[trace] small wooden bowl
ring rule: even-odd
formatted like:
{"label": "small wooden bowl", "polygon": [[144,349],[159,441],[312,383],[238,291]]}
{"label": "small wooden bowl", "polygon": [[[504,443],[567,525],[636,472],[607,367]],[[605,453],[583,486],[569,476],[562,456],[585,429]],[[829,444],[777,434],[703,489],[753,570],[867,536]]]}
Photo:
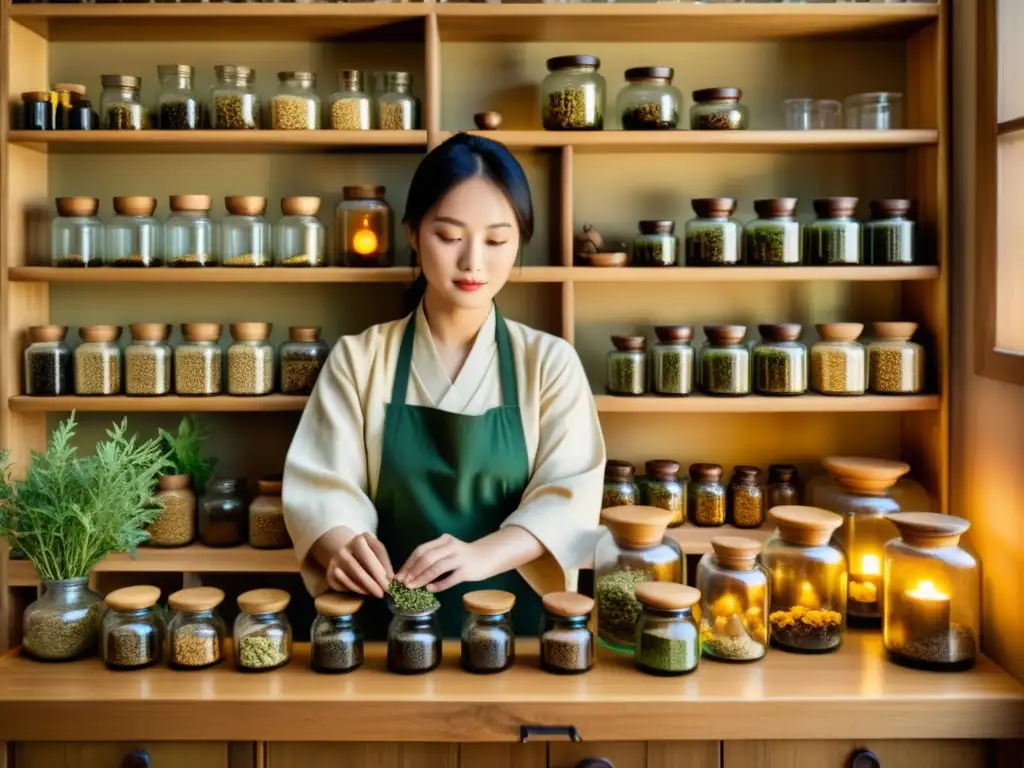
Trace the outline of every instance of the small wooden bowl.
{"label": "small wooden bowl", "polygon": [[487,111],[476,113],[473,118],[478,129],[483,130],[498,130],[502,124],[503,118],[502,113],[495,111]]}
{"label": "small wooden bowl", "polygon": [[624,252],[601,252],[589,254],[581,254],[581,258],[586,262],[588,266],[605,268],[618,267],[622,267],[626,265],[628,261],[628,254]]}

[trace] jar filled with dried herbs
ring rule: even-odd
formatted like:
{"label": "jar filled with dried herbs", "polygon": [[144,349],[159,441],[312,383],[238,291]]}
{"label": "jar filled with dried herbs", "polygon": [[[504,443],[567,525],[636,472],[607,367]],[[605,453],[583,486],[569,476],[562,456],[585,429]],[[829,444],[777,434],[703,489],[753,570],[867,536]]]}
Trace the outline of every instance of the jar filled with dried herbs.
{"label": "jar filled with dried herbs", "polygon": [[143,669],[158,663],[162,660],[164,651],[165,625],[157,606],[161,590],[156,586],[140,585],[113,590],[105,598],[107,610],[103,617],[100,644],[103,661],[110,669],[121,670]]}
{"label": "jar filled with dried herbs", "polygon": [[636,586],[636,598],[643,607],[636,624],[635,661],[637,669],[648,674],[660,676],[677,676],[691,672],[697,668],[701,654],[700,634],[692,606],[700,601],[701,593],[695,588],[679,584],[647,583]]}
{"label": "jar filled with dried herbs", "polygon": [[754,206],[757,218],[747,223],[744,228],[744,248],[746,264],[754,266],[792,266],[801,264],[800,224],[794,217],[797,202],[796,198],[755,199]]}
{"label": "jar filled with dried herbs", "polygon": [[686,521],[686,503],[687,491],[685,478],[680,480],[679,476],[680,466],[678,462],[671,460],[650,460],[645,463],[645,476],[641,491],[641,503],[647,506],[667,510],[672,516],[668,523],[669,527],[677,527]]}
{"label": "jar filled with dried herbs", "polygon": [[743,228],[739,222],[731,218],[736,208],[736,201],[731,198],[703,198],[690,201],[696,216],[685,224],[686,265],[699,267],[724,266],[742,265],[742,252],[741,248]]}
{"label": "jar filled with dried herbs", "polygon": [[859,198],[851,197],[816,198],[813,203],[817,219],[803,228],[803,251],[805,263],[812,266],[857,265],[862,263],[860,225],[854,215]]}
{"label": "jar filled with dried herbs", "polygon": [[767,485],[765,491],[765,511],[777,506],[789,506],[802,504],[799,488],[798,470],[795,466],[782,464],[769,465]]}
{"label": "jar filled with dried herbs", "polygon": [[356,595],[328,592],[318,596],[314,602],[317,613],[310,632],[310,666],[314,671],[334,674],[354,671],[362,665],[364,660],[364,634],[358,612],[363,604],[363,599]]}
{"label": "jar filled with dried herbs", "polygon": [[924,390],[924,347],[910,340],[918,327],[917,323],[907,322],[873,322],[876,339],[867,346],[870,391],[880,394],[914,394]]}
{"label": "jar filled with dried herbs", "polygon": [[821,339],[810,346],[810,385],[813,390],[824,395],[860,395],[865,393],[867,382],[866,349],[858,340],[863,330],[863,323],[823,323],[816,326]]}
{"label": "jar filled with dried herbs", "polygon": [[116,215],[105,224],[105,249],[107,264],[116,267],[152,267],[161,265],[162,228],[160,222],[153,216],[157,203],[156,198],[144,196],[121,196],[113,198],[113,205]]}
{"label": "jar filled with dried herbs", "polygon": [[727,493],[725,485],[722,483],[723,469],[721,465],[712,463],[696,463],[689,466],[690,481],[688,488],[687,508],[689,521],[697,526],[714,527],[724,525],[727,518]]}
{"label": "jar filled with dried herbs", "polygon": [[865,263],[873,265],[909,265],[915,263],[915,222],[908,217],[913,201],[905,199],[883,199],[870,202],[871,220],[862,224],[863,242],[863,258]]}
{"label": "jar filled with dried herbs", "polygon": [[245,483],[242,479],[222,478],[210,481],[198,503],[198,533],[200,541],[207,547],[234,547],[246,543],[248,536],[247,528],[248,518]]}
{"label": "jar filled with dried herbs", "polygon": [[102,266],[104,262],[102,254],[103,242],[103,224],[97,216],[99,202],[98,198],[78,197],[60,197],[55,200],[57,215],[53,220],[51,227],[51,248],[53,265],[59,267],[85,267]]}
{"label": "jar filled with dried herbs", "polygon": [[706,340],[701,349],[700,358],[701,373],[700,378],[701,389],[705,394],[721,396],[741,396],[749,394],[751,389],[750,352],[743,342],[747,327],[738,325],[704,325]]}
{"label": "jar filled with dried herbs", "polygon": [[321,103],[316,93],[316,74],[311,72],[284,71],[278,73],[279,84],[277,93],[270,99],[270,108],[272,128],[276,130],[314,130],[320,128]]}
{"label": "jar filled with dried herbs", "polygon": [[650,353],[651,377],[652,392],[660,395],[675,396],[689,395],[693,390],[694,368],[694,351],[691,345],[692,335],[692,326],[656,326],[655,331],[658,341],[653,346]]}
{"label": "jar filled with dried herbs", "polygon": [[214,67],[217,82],[210,88],[210,121],[212,129],[261,129],[261,107],[259,97],[255,88],[255,70],[246,66],[230,65],[219,65]]}
{"label": "jar filled with dried herbs", "polygon": [[142,130],[149,127],[148,113],[140,98],[141,78],[127,75],[101,75],[102,89],[101,102],[102,128],[109,130]]}
{"label": "jar filled with dried herbs", "polygon": [[221,394],[222,389],[222,352],[219,342],[223,327],[216,323],[183,323],[181,328],[185,341],[175,349],[174,373],[176,394],[186,396],[209,396]]}
{"label": "jar filled with dried herbs", "polygon": [[617,98],[617,110],[623,130],[674,130],[679,128],[683,99],[681,92],[672,85],[674,71],[671,67],[655,66],[626,69],[625,76],[627,83]]}
{"label": "jar filled with dried herbs", "polygon": [[638,504],[638,497],[637,486],[635,482],[635,468],[631,463],[615,460],[608,460],[605,465],[602,504],[602,508],[607,508],[619,506],[632,506]]}
{"label": "jar filled with dried herbs", "polygon": [[157,98],[158,114],[158,127],[163,130],[194,130],[203,127],[201,102],[197,97],[193,88],[193,79],[194,71],[192,66],[180,64],[158,65],[157,70],[161,88]]}
{"label": "jar filled with dried herbs", "polygon": [[213,199],[208,195],[171,195],[169,201],[171,213],[164,226],[164,256],[166,264],[171,267],[203,267],[216,265],[216,259],[214,254],[215,226],[210,214]]}
{"label": "jar filled with dried herbs", "polygon": [[292,395],[307,395],[311,393],[322,368],[326,364],[330,351],[326,343],[320,339],[320,327],[290,327],[289,332],[289,341],[280,346],[281,394]]}
{"label": "jar filled with dried herbs", "polygon": [[740,103],[742,90],[734,88],[709,88],[694,91],[692,95],[694,103],[690,111],[690,127],[694,130],[741,130],[748,128],[749,114],[748,108]]}
{"label": "jar filled with dried herbs", "polygon": [[369,130],[373,127],[373,99],[364,86],[364,73],[359,70],[342,70],[339,74],[340,90],[329,97],[329,107],[330,127],[335,130]]}
{"label": "jar filled with dried herbs", "polygon": [[284,518],[282,496],[282,483],[280,479],[266,479],[258,481],[259,496],[253,501],[249,509],[249,545],[257,549],[280,549],[292,547],[292,542]]}
{"label": "jar filled with dried herbs", "polygon": [[393,673],[406,675],[427,673],[439,666],[442,660],[442,638],[439,618],[437,614],[440,604],[436,597],[426,589],[408,590],[397,582],[392,582],[388,592],[387,605],[392,614],[387,637],[387,668]]}
{"label": "jar filled with dried herbs", "polygon": [[122,354],[117,342],[122,330],[120,326],[106,325],[93,325],[80,328],[79,333],[83,343],[76,348],[74,353],[75,365],[75,391],[77,395],[116,395],[121,393]]}
{"label": "jar filled with dried herbs", "polygon": [[464,670],[478,674],[489,674],[505,671],[515,663],[515,638],[512,626],[511,613],[515,603],[515,594],[500,590],[476,590],[463,595],[463,604],[466,614],[461,637],[461,665]]}
{"label": "jar filled with dried herbs", "polygon": [[764,521],[765,508],[763,492],[759,484],[760,469],[754,466],[736,465],[727,490],[727,522],[738,528],[759,528]]}
{"label": "jar filled with dried herbs", "polygon": [[572,55],[549,58],[546,64],[549,72],[540,85],[541,109],[543,127],[548,130],[602,130],[606,84],[603,76],[599,74],[600,61],[597,57],[588,55]]}
{"label": "jar filled with dried herbs", "polygon": [[240,671],[253,672],[266,672],[283,667],[290,661],[292,653],[292,629],[285,610],[290,602],[290,593],[280,589],[256,589],[242,593],[237,600],[240,612],[234,622],[233,637],[235,664]]}
{"label": "jar filled with dried herbs", "polygon": [[318,267],[327,266],[325,243],[325,228],[317,216],[321,203],[320,197],[304,196],[282,198],[281,205],[283,216],[274,229],[276,262],[279,266],[294,267]]}
{"label": "jar filled with dried herbs", "polygon": [[679,243],[674,234],[675,224],[672,220],[641,220],[638,225],[640,234],[634,238],[632,249],[632,262],[634,266],[651,267],[662,267],[675,266],[678,261],[678,255]]}
{"label": "jar filled with dried herbs", "polygon": [[220,223],[220,244],[221,266],[247,268],[272,266],[271,242],[271,227],[264,218],[266,207],[266,198],[261,196],[242,196],[226,196],[225,204],[228,214]]}
{"label": "jar filled with dried herbs", "polygon": [[420,101],[412,94],[412,76],[409,72],[391,71],[383,74],[383,86],[377,96],[377,105],[378,127],[383,130],[417,130],[420,126]]}
{"label": "jar filled with dried herbs", "polygon": [[696,585],[701,594],[700,609],[700,631],[703,656],[721,661],[748,662],[763,658],[767,650],[768,581],[766,572],[757,563],[757,556],[761,548],[759,541],[737,536],[716,536],[711,539],[712,552],[703,555],[697,566]]}
{"label": "jar filled with dried herbs", "polygon": [[73,375],[72,354],[65,340],[68,330],[67,326],[44,325],[30,327],[28,331],[29,345],[24,352],[24,368],[25,394],[35,396],[62,396],[71,394],[73,390]]}
{"label": "jar filled with dried herbs", "polygon": [[594,636],[589,625],[594,606],[593,599],[575,592],[553,592],[544,596],[542,602],[544,611],[540,631],[540,647],[541,667],[544,671],[556,674],[571,675],[584,673],[592,667],[594,662]]}
{"label": "jar filled with dried herbs", "polygon": [[170,334],[170,325],[157,323],[135,323],[130,326],[132,341],[125,349],[125,394],[131,396],[161,396],[170,394],[172,387],[172,350],[167,341]]}
{"label": "jar filled with dried herbs", "polygon": [[194,587],[180,590],[170,595],[168,601],[170,609],[175,612],[168,625],[170,667],[183,670],[195,670],[213,666],[224,660],[224,642],[227,631],[225,622],[216,610],[226,597],[222,590],[212,587]]}
{"label": "jar filled with dried herbs", "polygon": [[764,395],[798,395],[807,391],[807,349],[799,340],[802,330],[799,324],[787,324],[767,324],[759,325],[761,339],[752,352],[755,388],[758,393]]}
{"label": "jar filled with dried herbs", "polygon": [[227,349],[227,394],[239,396],[260,396],[272,393],[274,388],[274,347],[267,341],[272,329],[272,324],[261,322],[232,323],[229,330],[235,342]]}
{"label": "jar filled with dried herbs", "polygon": [[196,497],[190,487],[191,478],[188,474],[161,476],[158,480],[158,490],[154,496],[164,505],[157,518],[147,529],[150,545],[162,547],[178,547],[188,545],[196,538]]}
{"label": "jar filled with dried herbs", "polygon": [[612,342],[615,348],[608,356],[608,372],[607,387],[610,394],[617,395],[643,395],[646,390],[647,379],[646,362],[646,339],[642,336],[612,336]]}

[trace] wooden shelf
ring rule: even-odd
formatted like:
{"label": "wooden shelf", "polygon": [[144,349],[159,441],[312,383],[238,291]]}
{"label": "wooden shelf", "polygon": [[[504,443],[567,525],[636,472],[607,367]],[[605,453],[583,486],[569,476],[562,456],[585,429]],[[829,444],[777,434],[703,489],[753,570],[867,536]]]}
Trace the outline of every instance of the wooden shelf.
{"label": "wooden shelf", "polygon": [[308,399],[304,396],[290,396],[275,394],[258,397],[246,397],[238,396],[186,397],[174,396],[142,398],[125,396],[91,397],[68,396],[64,397],[38,397],[18,396],[10,399],[9,408],[16,412],[61,413],[73,411],[103,413],[220,412],[265,412],[302,411]]}
{"label": "wooden shelf", "polygon": [[726,267],[643,268],[639,267],[612,268],[578,267],[571,268],[571,280],[576,283],[722,283],[765,282],[843,281],[855,282],[920,281],[936,280],[939,276],[939,268],[935,266],[883,267],[864,266],[843,267]]}

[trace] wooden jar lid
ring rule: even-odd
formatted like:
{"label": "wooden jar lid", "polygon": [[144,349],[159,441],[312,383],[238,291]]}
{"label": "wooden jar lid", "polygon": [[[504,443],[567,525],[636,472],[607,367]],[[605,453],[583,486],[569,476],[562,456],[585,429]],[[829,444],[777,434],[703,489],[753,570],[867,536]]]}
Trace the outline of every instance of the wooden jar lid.
{"label": "wooden jar lid", "polygon": [[193,212],[207,212],[211,210],[212,206],[212,197],[209,195],[195,194],[183,194],[179,195],[171,195],[169,199],[170,207],[172,211],[180,212],[184,211]]}
{"label": "wooden jar lid", "polygon": [[644,351],[646,344],[646,338],[643,336],[621,335],[615,335],[610,338],[615,348],[620,351]]}
{"label": "wooden jar lid", "polygon": [[38,326],[33,326],[28,329],[28,338],[31,343],[59,342],[64,340],[68,332],[68,326],[50,325],[42,325]]}
{"label": "wooden jar lid", "polygon": [[657,326],[654,328],[655,334],[659,341],[666,343],[672,342],[689,343],[692,341],[693,331],[693,327],[689,325],[671,325],[667,326]]}
{"label": "wooden jar lid", "polygon": [[918,328],[918,324],[913,322],[876,321],[872,324],[876,335],[880,340],[891,341],[905,341],[910,339],[914,334]]}
{"label": "wooden jar lid", "polygon": [[778,527],[779,534],[786,542],[806,546],[818,546],[827,544],[833,532],[842,525],[842,517],[830,511],[815,507],[791,505],[783,505],[771,508],[768,513],[770,518]]}
{"label": "wooden jar lid", "polygon": [[186,474],[182,475],[169,475],[158,477],[158,485],[161,490],[182,490],[188,488],[191,482],[191,477]]}
{"label": "wooden jar lid", "polygon": [[636,598],[645,605],[658,610],[676,611],[689,608],[700,600],[701,592],[695,588],[688,586],[671,582],[645,582],[637,585],[635,589]]}
{"label": "wooden jar lid", "polygon": [[910,544],[922,547],[932,547],[955,546],[961,536],[970,528],[970,522],[964,518],[938,513],[916,512],[900,512],[886,516],[897,528],[902,539]]}
{"label": "wooden jar lid", "polygon": [[209,341],[215,342],[219,341],[222,334],[222,325],[218,323],[203,323],[183,323],[181,327],[182,333],[185,339],[190,342]]}
{"label": "wooden jar lid", "polygon": [[759,333],[764,341],[773,342],[789,342],[798,341],[802,332],[802,325],[795,323],[780,323],[778,324],[760,324],[758,327]]}
{"label": "wooden jar lid", "polygon": [[117,341],[121,334],[121,327],[114,325],[90,325],[79,328],[79,335],[82,340],[89,343],[102,342],[112,342]]}
{"label": "wooden jar lid", "polygon": [[316,216],[321,206],[321,200],[319,197],[307,196],[282,197],[281,203],[281,207],[283,215],[312,216]]}
{"label": "wooden jar lid", "polygon": [[867,494],[881,494],[890,488],[904,475],[910,470],[910,466],[903,462],[875,458],[853,457],[824,457],[821,462],[823,466],[841,486]]}
{"label": "wooden jar lid", "polygon": [[134,340],[145,341],[163,341],[167,340],[170,334],[171,327],[169,324],[153,323],[134,323],[129,326],[131,335]]}
{"label": "wooden jar lid", "polygon": [[711,538],[710,543],[720,565],[733,570],[748,570],[752,568],[762,547],[760,542],[749,538],[738,536],[717,536]]}
{"label": "wooden jar lid", "polygon": [[463,597],[463,605],[466,610],[473,613],[487,616],[504,614],[510,612],[515,605],[516,599],[514,594],[500,590],[479,590],[466,593]]}
{"label": "wooden jar lid", "polygon": [[594,607],[594,599],[576,592],[562,591],[546,594],[541,601],[545,610],[551,615],[569,618],[586,616],[592,612]]}
{"label": "wooden jar lid", "polygon": [[306,327],[294,326],[289,328],[289,340],[293,342],[298,342],[313,343],[318,341],[320,337],[321,331],[320,327]]}
{"label": "wooden jar lid", "polygon": [[252,614],[269,613],[282,611],[289,605],[291,595],[282,589],[265,588],[247,591],[238,596],[237,601],[238,607],[242,612]]}
{"label": "wooden jar lid", "polygon": [[261,196],[254,196],[238,195],[225,197],[225,206],[229,213],[233,215],[250,216],[262,216],[266,209],[266,198]]}
{"label": "wooden jar lid", "polygon": [[273,327],[271,323],[263,322],[239,322],[230,325],[230,332],[232,337],[237,341],[261,341],[265,340],[269,337]]}
{"label": "wooden jar lid", "polygon": [[91,217],[97,214],[99,206],[99,202],[98,198],[88,197],[58,197],[55,201],[58,214],[63,217]]}
{"label": "wooden jar lid", "polygon": [[862,333],[864,327],[862,323],[842,322],[833,322],[831,323],[822,323],[815,326],[821,338],[826,341],[851,342],[859,338]]}
{"label": "wooden jar lid", "polygon": [[722,346],[737,345],[742,343],[746,334],[746,326],[740,325],[705,325],[704,330],[707,339],[713,344],[717,346]]}
{"label": "wooden jar lid", "polygon": [[362,607],[364,600],[359,596],[347,593],[327,592],[316,597],[314,602],[317,613],[325,616],[338,617],[350,616],[358,612]]}
{"label": "wooden jar lid", "polygon": [[673,516],[671,511],[655,507],[626,505],[608,508],[601,511],[600,522],[608,528],[616,542],[623,546],[635,548],[651,547],[660,543]]}
{"label": "wooden jar lid", "polygon": [[280,496],[282,492],[282,480],[275,478],[259,479],[257,485],[260,494],[271,496]]}
{"label": "wooden jar lid", "polygon": [[146,585],[138,585],[114,590],[105,597],[105,603],[111,609],[121,611],[129,611],[140,610],[153,607],[158,602],[161,593],[158,587]]}
{"label": "wooden jar lid", "polygon": [[221,604],[225,598],[225,593],[221,589],[213,587],[196,587],[183,589],[171,594],[168,600],[170,606],[173,610],[181,612],[191,612],[212,610]]}
{"label": "wooden jar lid", "polygon": [[113,198],[113,206],[116,213],[121,215],[132,216],[151,216],[155,211],[157,204],[156,198],[145,196],[117,196]]}

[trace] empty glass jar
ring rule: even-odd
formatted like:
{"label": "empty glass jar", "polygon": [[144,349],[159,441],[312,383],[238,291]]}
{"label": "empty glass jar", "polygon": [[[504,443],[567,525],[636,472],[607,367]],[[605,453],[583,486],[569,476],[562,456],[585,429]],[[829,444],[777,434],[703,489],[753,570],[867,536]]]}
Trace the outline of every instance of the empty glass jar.
{"label": "empty glass jar", "polygon": [[130,326],[132,341],[125,349],[125,394],[131,396],[161,396],[170,394],[172,390],[172,350],[167,341],[170,334],[170,325],[155,323],[135,323]]}
{"label": "empty glass jar", "polygon": [[655,331],[658,341],[653,345],[650,354],[652,392],[661,395],[688,395],[693,391],[694,369],[694,351],[691,345],[692,333],[692,326],[656,326]]}
{"label": "empty glass jar", "polygon": [[911,394],[921,392],[924,388],[924,347],[910,340],[918,326],[914,322],[873,322],[876,340],[869,343],[867,348],[869,376],[868,384],[871,391],[880,394]]}
{"label": "empty glass jar", "polygon": [[603,494],[602,499],[602,508],[621,506],[635,506],[638,502],[638,496],[637,485],[635,481],[635,468],[631,463],[615,460],[608,460],[605,465]]}
{"label": "empty glass jar", "polygon": [[687,266],[729,266],[742,264],[742,253],[741,248],[743,227],[738,221],[731,219],[736,207],[736,200],[729,198],[706,198],[692,200],[691,204],[697,216],[686,223],[685,233]]}
{"label": "empty glass jar", "polygon": [[799,486],[798,472],[796,467],[788,464],[774,464],[769,466],[768,473],[768,480],[765,491],[765,511],[777,506],[788,506],[799,505],[801,501]]}
{"label": "empty glass jar", "polygon": [[617,395],[641,395],[645,393],[647,381],[646,360],[646,339],[642,336],[612,336],[612,342],[615,349],[608,354],[607,363],[607,387],[610,394]]}
{"label": "empty glass jar", "polygon": [[160,222],[153,216],[157,203],[155,198],[142,196],[121,196],[114,198],[113,205],[116,215],[105,225],[106,243],[105,251],[108,264],[117,267],[152,267],[161,265],[160,249],[162,232]]}
{"label": "empty glass jar", "polygon": [[193,88],[193,67],[189,65],[170,64],[172,65],[158,65],[157,70],[161,88],[157,98],[158,112],[158,128],[165,130],[193,130],[203,127],[201,103],[197,97]]}
{"label": "empty glass jar", "polygon": [[261,111],[259,97],[255,89],[255,70],[245,66],[227,65],[215,66],[216,83],[210,88],[210,126],[215,129],[261,129]]}
{"label": "empty glass jar", "polygon": [[274,388],[274,348],[267,340],[272,329],[271,323],[255,322],[234,323],[229,328],[234,341],[227,350],[227,394],[239,396],[260,396],[272,393]]}
{"label": "empty glass jar", "polygon": [[790,130],[816,130],[835,129],[840,127],[839,122],[841,107],[840,102],[833,100],[805,98],[785,99],[784,106],[786,128]]}
{"label": "empty glass jar", "polygon": [[849,129],[867,129],[880,130],[899,129],[903,127],[903,94],[894,92],[878,92],[858,94],[847,98],[844,103],[845,127]]}
{"label": "empty glass jar", "polygon": [[540,631],[540,652],[542,669],[550,673],[570,675],[584,673],[592,667],[594,662],[594,636],[589,625],[595,602],[589,597],[573,592],[554,592],[544,596],[542,602],[544,610]]}
{"label": "empty glass jar", "polygon": [[666,510],[671,513],[668,527],[676,527],[686,522],[686,479],[680,480],[679,476],[680,466],[678,462],[671,460],[651,460],[646,462],[644,482],[641,487],[641,504],[648,506]]}
{"label": "empty glass jar", "polygon": [[155,496],[163,505],[156,519],[148,526],[149,544],[162,547],[176,547],[188,545],[196,538],[196,496],[190,487],[191,477],[185,474],[162,476],[158,479],[158,489]]}
{"label": "empty glass jar", "polygon": [[30,327],[28,331],[29,345],[24,352],[24,372],[25,394],[35,396],[60,396],[72,394],[73,389],[73,373],[72,354],[65,340],[68,330],[67,326],[44,325]]}
{"label": "empty glass jar", "polygon": [[701,349],[700,358],[702,391],[706,394],[724,396],[741,396],[749,394],[751,389],[750,352],[743,342],[746,332],[746,326],[730,325],[704,326],[706,340]]}
{"label": "empty glass jar", "polygon": [[385,72],[384,79],[384,90],[377,95],[377,111],[379,128],[383,130],[414,130],[420,128],[420,105],[418,100],[411,92],[411,74],[407,72]]}
{"label": "empty glass jar", "polygon": [[314,601],[317,614],[310,632],[310,665],[313,670],[322,673],[342,673],[354,671],[362,665],[364,658],[364,635],[358,612],[363,604],[363,599],[355,595],[328,592],[318,596]]}
{"label": "empty glass jar", "polygon": [[864,329],[861,323],[824,323],[816,326],[821,339],[812,345],[810,351],[810,385],[813,390],[823,395],[861,395],[866,391],[867,382],[866,349],[857,340]]}
{"label": "empty glass jar", "polygon": [[419,674],[431,671],[441,664],[442,658],[442,640],[440,624],[437,614],[440,604],[436,602],[432,607],[416,614],[401,614],[392,601],[388,599],[388,607],[393,615],[388,629],[387,646],[387,666],[390,671],[397,674]]}
{"label": "empty glass jar", "polygon": [[696,526],[715,527],[725,524],[727,517],[727,490],[722,481],[723,469],[721,465],[712,463],[694,463],[689,468],[690,481],[688,486],[687,515],[690,522]]}
{"label": "empty glass jar", "polygon": [[325,228],[317,217],[321,202],[320,197],[286,197],[281,200],[282,217],[275,228],[276,254],[276,263],[281,266],[318,267],[327,265],[325,246]]}
{"label": "empty glass jar", "polygon": [[279,84],[277,94],[270,100],[270,108],[272,128],[278,130],[314,130],[320,128],[320,100],[316,93],[316,75],[311,72],[284,71],[278,73]]}
{"label": "empty glass jar", "polygon": [[683,100],[681,92],[672,85],[674,70],[670,67],[656,66],[652,67],[637,67],[626,70],[625,77],[627,84],[618,95],[617,102],[617,109],[623,130],[673,130],[679,127]]}
{"label": "empty glass jar", "polygon": [[170,200],[171,213],[164,226],[164,256],[167,265],[173,267],[202,267],[215,265],[214,246],[215,227],[210,215],[212,200],[209,195],[171,195]]}
{"label": "empty glass jar", "polygon": [[255,589],[239,595],[237,601],[240,611],[234,623],[233,636],[235,664],[240,671],[259,672],[270,671],[284,666],[290,661],[292,652],[292,630],[288,619],[284,612],[290,601],[290,593],[279,589]]}
{"label": "empty glass jar", "polygon": [[636,622],[635,643],[635,665],[641,672],[661,676],[673,676],[685,674],[697,668],[701,654],[700,633],[691,607],[700,601],[701,594],[697,589],[679,584],[657,583],[646,583],[636,586],[636,597],[642,606],[642,611]]}
{"label": "empty glass jar", "polygon": [[723,536],[710,539],[713,552],[703,555],[697,566],[696,585],[701,594],[700,609],[700,633],[703,656],[723,661],[753,661],[764,657],[768,644],[767,618],[768,614],[768,581],[766,572],[757,563],[757,556],[761,549],[759,541],[742,537]]}
{"label": "empty glass jar", "polygon": [[212,587],[196,587],[181,590],[170,595],[168,602],[170,609],[175,612],[168,625],[169,657],[171,667],[183,670],[193,670],[211,667],[224,660],[224,641],[227,633],[226,624],[217,611],[226,596],[222,590]]}
{"label": "empty glass jar", "polygon": [[233,547],[246,543],[248,515],[244,480],[223,478],[210,481],[198,505],[198,529],[200,542],[209,547]]}
{"label": "empty glass jar", "polygon": [[259,496],[253,501],[249,509],[249,543],[251,547],[259,549],[278,549],[292,547],[292,542],[284,518],[282,496],[282,482],[277,479],[258,480]]}
{"label": "empty glass jar", "polygon": [[737,465],[733,471],[733,475],[727,490],[727,521],[734,527],[748,529],[760,527],[763,523],[765,510],[763,493],[759,483],[760,469],[755,466]]}
{"label": "empty glass jar", "polygon": [[656,267],[673,266],[677,264],[679,246],[678,239],[674,236],[675,222],[668,220],[644,220],[639,222],[639,235],[634,237],[632,251],[633,266]]}
{"label": "empty glass jar", "polygon": [[801,264],[800,225],[794,217],[797,202],[796,198],[755,199],[754,206],[757,218],[747,223],[744,228],[744,248],[746,263],[753,266],[792,266]]}
{"label": "empty glass jar", "polygon": [[335,222],[336,254],[346,267],[390,267],[393,263],[393,219],[392,210],[385,200],[385,187],[374,185],[343,186],[343,200],[336,208]]}
{"label": "empty glass jar", "polygon": [[871,220],[862,225],[864,263],[875,265],[907,265],[915,263],[915,223],[908,217],[912,204],[908,199],[885,199],[870,201]]}
{"label": "empty glass jar", "polygon": [[121,327],[110,325],[81,326],[79,333],[82,343],[74,351],[75,367],[75,391],[77,395],[116,395],[121,393],[122,353],[117,341],[121,333]]}
{"label": "empty glass jar", "polygon": [[102,597],[88,587],[88,577],[61,580],[42,580],[43,594],[28,606],[23,613],[22,632],[22,644],[25,654],[34,659],[44,661],[66,661],[92,655],[96,649],[103,610]]}
{"label": "empty glass jar", "polygon": [[221,265],[227,267],[259,267],[270,266],[272,262],[271,249],[271,228],[264,218],[266,207],[266,198],[259,196],[229,196],[224,199],[228,215],[221,222],[220,228],[221,246]]}
{"label": "empty glass jar", "polygon": [[280,353],[281,388],[282,394],[291,395],[307,395],[311,393],[322,368],[326,363],[330,351],[326,343],[320,339],[320,327],[290,327],[289,332],[289,341],[281,346]]}
{"label": "empty glass jar", "polygon": [[133,76],[117,75],[101,75],[102,88],[101,103],[102,127],[108,130],[142,130],[149,127],[148,113],[140,98],[141,78]]}
{"label": "empty glass jar", "polygon": [[695,91],[691,94],[695,102],[690,111],[690,127],[694,130],[738,130],[748,128],[749,112],[746,106],[741,104],[742,90],[734,88],[709,88]]}
{"label": "empty glass jar", "polygon": [[331,95],[329,101],[329,111],[330,127],[335,130],[370,130],[373,126],[373,99],[365,88],[363,71],[357,70],[344,70],[339,73],[339,91]]}
{"label": "empty glass jar", "polygon": [[805,263],[812,266],[855,265],[862,263],[860,245],[860,225],[854,216],[858,198],[851,197],[833,197],[827,198],[815,199],[813,203],[817,217],[815,221],[804,226],[804,243],[803,250]]}
{"label": "empty glass jar", "polygon": [[541,111],[543,126],[546,130],[602,130],[606,84],[603,76],[599,74],[600,61],[597,57],[588,55],[571,55],[551,58],[546,62],[549,73],[540,84]]}
{"label": "empty glass jar", "polygon": [[802,329],[799,324],[759,324],[761,339],[752,351],[752,358],[755,388],[758,393],[764,395],[796,395],[804,393],[807,387],[807,349],[799,340]]}
{"label": "empty glass jar", "polygon": [[163,660],[165,633],[164,621],[156,606],[160,596],[160,589],[154,586],[140,585],[113,590],[105,598],[107,610],[103,617],[100,648],[103,660],[109,668],[119,670],[142,669],[153,665]]}
{"label": "empty glass jar", "polygon": [[501,672],[511,667],[515,659],[515,638],[512,626],[511,613],[515,603],[515,595],[501,590],[479,590],[466,593],[463,597],[463,604],[466,614],[461,637],[461,666],[466,671],[479,674],[487,674]]}
{"label": "empty glass jar", "polygon": [[98,198],[78,197],[61,197],[56,199],[57,216],[53,220],[51,229],[53,265],[61,267],[86,267],[103,265],[102,249],[103,233],[103,225],[96,215],[99,207]]}
{"label": "empty glass jar", "polygon": [[185,341],[175,348],[175,390],[178,395],[189,396],[209,396],[221,394],[222,389],[222,353],[219,342],[223,327],[216,323],[184,323],[181,328]]}

